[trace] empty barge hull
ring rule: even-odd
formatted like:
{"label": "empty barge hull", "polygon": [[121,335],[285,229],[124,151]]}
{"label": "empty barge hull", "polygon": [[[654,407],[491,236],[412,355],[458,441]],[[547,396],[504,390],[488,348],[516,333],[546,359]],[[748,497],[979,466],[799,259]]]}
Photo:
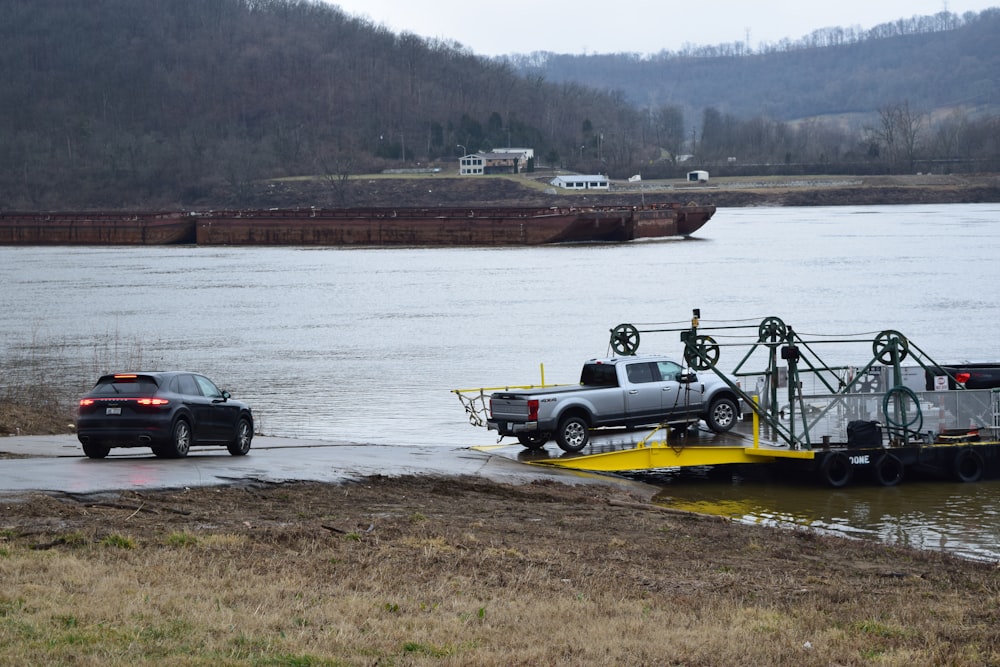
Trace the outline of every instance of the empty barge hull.
{"label": "empty barge hull", "polygon": [[197,213],[175,212],[0,212],[0,245],[163,245],[174,244],[225,245],[417,246],[507,246],[591,242],[622,242],[642,238],[692,235],[715,214],[715,206],[682,205],[674,202],[634,206],[532,208],[514,207],[307,209],[228,210]]}
{"label": "empty barge hull", "polygon": [[0,245],[164,245],[193,243],[195,239],[195,219],[188,214],[179,212],[67,212],[34,213],[27,212],[0,212]]}
{"label": "empty barge hull", "polygon": [[632,207],[549,208],[453,208],[298,209],[212,212],[199,215],[196,236],[198,245],[317,245],[340,246],[508,246],[582,242],[622,242],[640,238],[688,235],[700,229],[714,214],[715,206],[687,206],[671,203]]}

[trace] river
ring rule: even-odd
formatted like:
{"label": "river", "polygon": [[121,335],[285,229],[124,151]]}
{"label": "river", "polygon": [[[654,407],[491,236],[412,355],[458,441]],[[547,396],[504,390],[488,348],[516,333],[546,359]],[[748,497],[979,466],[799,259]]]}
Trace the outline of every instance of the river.
{"label": "river", "polygon": [[[693,308],[700,308],[703,326],[755,325],[775,315],[802,335],[841,337],[897,329],[937,361],[1000,361],[996,332],[1000,317],[1000,204],[721,209],[694,239],[649,240],[626,244],[517,248],[396,249],[171,247],[0,247],[0,276],[4,285],[0,328],[1,352],[17,373],[57,373],[60,385],[83,391],[105,369],[181,367],[201,371],[254,407],[259,429],[268,434],[354,442],[463,446],[493,444],[495,435],[469,425],[452,389],[537,382],[543,370],[548,382],[575,382],[584,359],[609,354],[609,329],[624,322],[648,329],[687,325]],[[767,483],[691,484],[666,480],[677,503],[680,490],[705,509],[705,488],[714,499],[742,502],[737,515],[766,522],[796,512],[794,522],[950,550],[969,555],[1000,559],[996,484],[905,483],[896,489],[853,488],[833,494],[824,489],[789,489]],[[872,354],[870,346],[840,344],[824,347],[824,358],[835,364],[864,364]],[[644,334],[640,351],[679,355],[682,349],[675,333]],[[986,538],[953,537],[952,522],[987,530]],[[935,530],[948,532],[933,545],[906,526],[919,525]],[[722,357],[718,367],[728,371],[741,359]]]}

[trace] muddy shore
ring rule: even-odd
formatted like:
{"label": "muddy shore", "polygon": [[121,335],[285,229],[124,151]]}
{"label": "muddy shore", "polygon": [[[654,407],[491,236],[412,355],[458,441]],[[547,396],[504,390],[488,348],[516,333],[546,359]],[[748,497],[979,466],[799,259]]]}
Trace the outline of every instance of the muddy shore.
{"label": "muddy shore", "polygon": [[634,205],[655,201],[695,202],[720,207],[934,204],[1000,202],[1000,175],[946,176],[942,175],[766,177],[717,178],[703,184],[674,181],[613,182],[609,192],[569,193],[547,185],[551,175],[530,174],[514,177],[460,177],[452,175],[432,174],[405,178],[386,176],[353,177],[335,188],[327,183],[313,179],[286,179],[260,184],[252,197],[253,205],[261,207],[342,206],[482,206],[505,205],[539,206],[572,205]]}

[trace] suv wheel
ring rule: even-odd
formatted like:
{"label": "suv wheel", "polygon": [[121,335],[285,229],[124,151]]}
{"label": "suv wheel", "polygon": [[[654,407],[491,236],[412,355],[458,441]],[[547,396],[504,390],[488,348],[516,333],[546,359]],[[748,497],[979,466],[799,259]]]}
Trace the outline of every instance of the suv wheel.
{"label": "suv wheel", "polygon": [[184,419],[179,419],[174,426],[172,434],[171,446],[169,450],[171,458],[185,458],[190,450],[192,439],[192,433],[189,423]]}
{"label": "suv wheel", "polygon": [[242,416],[237,425],[235,438],[227,447],[230,454],[234,456],[241,456],[245,455],[249,452],[253,435],[252,428],[248,419]]}
{"label": "suv wheel", "polygon": [[82,445],[84,453],[88,458],[97,459],[104,459],[109,453],[111,448],[97,443],[86,443]]}
{"label": "suv wheel", "polygon": [[556,434],[556,440],[560,448],[567,452],[579,452],[589,443],[589,426],[587,422],[583,417],[577,416],[570,416],[563,419],[559,425]]}

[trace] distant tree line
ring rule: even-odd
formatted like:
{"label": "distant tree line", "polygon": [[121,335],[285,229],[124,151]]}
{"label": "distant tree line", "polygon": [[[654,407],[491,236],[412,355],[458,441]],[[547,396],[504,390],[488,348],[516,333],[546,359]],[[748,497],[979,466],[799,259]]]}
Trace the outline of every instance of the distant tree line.
{"label": "distant tree line", "polygon": [[[351,176],[391,167],[436,164],[455,166],[459,154],[506,146],[533,147],[539,164],[626,177],[634,173],[676,175],[689,166],[680,157],[692,153],[698,162],[727,168],[796,169],[825,164],[830,171],[849,164],[882,171],[923,169],[922,164],[945,160],[949,169],[996,169],[999,155],[996,106],[957,106],[947,114],[888,85],[892,75],[864,80],[865,85],[886,92],[877,105],[866,107],[868,124],[849,126],[833,120],[781,118],[764,106],[743,114],[715,102],[692,108],[691,100],[706,99],[696,86],[673,100],[634,101],[622,88],[555,79],[539,71],[523,71],[513,60],[479,58],[458,43],[423,39],[346,15],[335,6],[311,0],[0,0],[0,201],[0,209],[41,209],[253,205],[262,179],[314,175],[327,178],[332,205],[343,199]],[[997,19],[985,14],[963,19],[954,30],[929,34],[946,37]],[[800,97],[799,91],[783,89],[762,93],[773,105]],[[703,57],[696,62],[719,69],[734,67],[731,57]],[[853,43],[816,47],[817,52],[861,49],[872,40]],[[639,61],[632,76],[663,82]],[[766,54],[786,70],[799,56]],[[955,68],[960,78],[980,75],[979,65]],[[995,92],[996,73],[978,85]],[[767,67],[755,65],[759,77],[774,76]],[[955,38],[976,44],[969,32]]]}
{"label": "distant tree line", "polygon": [[796,42],[787,41],[753,50],[749,45],[687,46],[679,52],[570,55],[539,52],[508,59],[521,73],[556,82],[571,81],[600,90],[617,90],[633,104],[641,108],[678,107],[695,122],[707,107],[743,118],[757,116],[784,121],[822,117],[852,120],[859,115],[872,115],[879,107],[908,100],[912,107],[934,115],[957,110],[978,116],[1000,110],[1000,8],[960,16],[944,12],[931,17],[916,17],[868,29],[826,28]]}
{"label": "distant tree line", "polygon": [[744,120],[709,107],[703,111],[700,139],[692,138],[690,146],[699,163],[744,172],[751,166],[773,173],[841,173],[990,172],[1000,170],[1000,115],[972,116],[957,111],[932,123],[929,113],[914,110],[906,100],[877,108],[873,122],[862,127],[858,131],[846,130],[837,122],[814,119],[795,122],[783,122],[757,117]]}

